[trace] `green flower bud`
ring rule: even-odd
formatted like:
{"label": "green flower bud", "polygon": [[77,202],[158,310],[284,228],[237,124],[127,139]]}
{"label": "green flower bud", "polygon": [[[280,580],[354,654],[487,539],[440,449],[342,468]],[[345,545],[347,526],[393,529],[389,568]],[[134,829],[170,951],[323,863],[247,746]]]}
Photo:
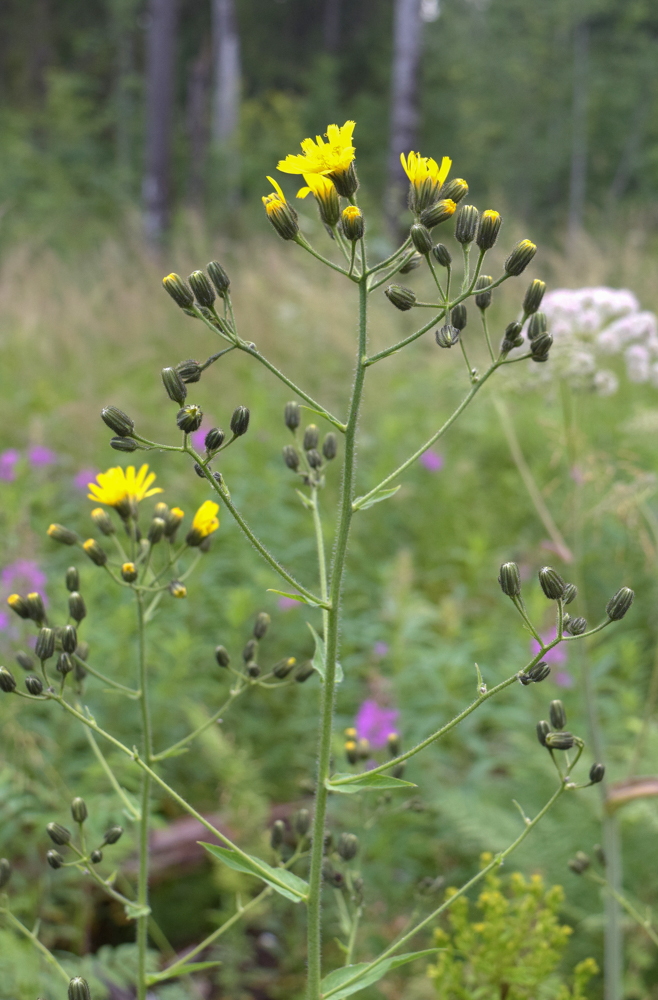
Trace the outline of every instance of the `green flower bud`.
{"label": "green flower bud", "polygon": [[411,240],[417,252],[425,256],[429,254],[433,247],[433,241],[429,230],[424,225],[416,223],[411,226],[410,233]]}
{"label": "green flower bud", "polygon": [[458,204],[452,199],[448,198],[444,198],[433,205],[423,210],[420,215],[420,221],[428,230],[433,228],[452,217],[456,210]]}
{"label": "green flower bud", "polygon": [[540,311],[536,311],[530,318],[528,325],[528,337],[531,342],[535,340],[540,335],[547,332],[548,326],[548,322],[546,314]]}
{"label": "green flower bud", "polygon": [[305,451],[309,451],[317,448],[319,441],[319,432],[317,426],[313,424],[306,426],[303,439],[303,446]]}
{"label": "green flower bud", "polygon": [[187,434],[197,431],[201,425],[203,417],[203,413],[200,407],[195,404],[189,404],[179,409],[176,419],[178,427]]}
{"label": "green flower bud", "polygon": [[511,598],[517,596],[521,593],[521,583],[519,567],[515,562],[509,562],[501,565],[499,574],[498,581],[504,594]]}
{"label": "green flower bud", "polygon": [[577,587],[572,583],[566,583],[562,598],[565,605],[571,604],[575,599],[577,595]]}
{"label": "green flower bud", "polygon": [[12,693],[16,688],[16,682],[14,676],[8,669],[3,666],[0,666],[0,690],[6,693]]}
{"label": "green flower bud", "polygon": [[162,381],[169,398],[180,406],[184,405],[187,395],[187,388],[178,371],[172,367],[164,367],[161,372]]}
{"label": "green flower bud", "polygon": [[292,433],[300,426],[300,405],[295,401],[286,403],[284,414],[284,420],[285,424]]}
{"label": "green flower bud", "polygon": [[56,870],[62,867],[64,863],[64,859],[59,852],[53,850],[49,850],[46,855],[47,861],[50,867]]}
{"label": "green flower bud", "polygon": [[88,812],[86,804],[82,798],[76,796],[71,804],[71,811],[73,820],[77,823],[84,823],[88,817]]}
{"label": "green flower bud", "polygon": [[175,370],[184,383],[195,383],[199,381],[203,370],[200,364],[195,359],[187,359],[177,364]]}
{"label": "green flower bud", "polygon": [[43,627],[38,634],[35,647],[35,654],[39,660],[44,661],[52,657],[55,649],[55,633],[51,628]]}
{"label": "green flower bud", "polygon": [[263,199],[268,218],[278,235],[283,239],[287,241],[296,239],[299,233],[298,215],[294,208],[276,194],[272,194]]}
{"label": "green flower bud", "polygon": [[282,820],[276,820],[273,824],[271,831],[270,840],[271,847],[275,850],[279,849],[283,843],[285,834],[285,825]]}
{"label": "green flower bud", "polygon": [[531,343],[532,359],[533,361],[542,363],[547,361],[550,349],[553,343],[553,339],[551,335],[547,333],[543,333],[536,337]]}
{"label": "green flower bud", "polygon": [[155,545],[161,541],[163,537],[166,524],[164,519],[158,517],[154,517],[151,522],[148,532],[147,537],[151,545]]}
{"label": "green flower bud", "polygon": [[252,638],[246,644],[242,652],[242,656],[245,663],[248,663],[254,660],[256,654],[257,648],[257,640]]}
{"label": "green flower bud", "polygon": [[230,661],[230,657],[225,647],[221,645],[218,645],[215,650],[215,657],[219,666],[223,668],[228,668]]}
{"label": "green flower bud", "polygon": [[128,583],[132,583],[138,578],[138,572],[134,562],[129,561],[122,564],[121,571],[121,575],[123,580]]}
{"label": "green flower bud", "polygon": [[254,679],[261,675],[261,669],[259,665],[255,662],[251,662],[247,667],[247,673],[250,678]]}
{"label": "green flower bud", "polygon": [[587,620],[583,617],[570,618],[568,625],[563,626],[568,633],[575,636],[578,635],[582,635],[587,629]]}
{"label": "green flower bud", "polygon": [[79,573],[76,567],[69,567],[66,572],[65,580],[67,589],[69,592],[78,591],[80,584]]}
{"label": "green flower bud", "polygon": [[594,763],[591,768],[589,774],[590,782],[594,784],[599,783],[602,781],[605,775],[605,766],[600,763]]}
{"label": "green flower bud", "polygon": [[395,757],[399,754],[401,747],[399,735],[395,732],[390,732],[387,737],[387,747],[391,757]]}
{"label": "green flower bud", "polygon": [[30,618],[38,624],[44,621],[46,617],[44,604],[42,596],[37,592],[32,592],[27,595],[27,604]]}
{"label": "green flower bud", "polygon": [[25,685],[29,694],[33,696],[40,696],[43,692],[43,684],[40,678],[32,675],[25,678]]}
{"label": "green flower bud", "polygon": [[476,238],[476,242],[480,249],[485,251],[490,249],[495,245],[502,223],[502,218],[498,212],[494,210],[485,210],[480,219]]}
{"label": "green flower bud", "polygon": [[165,536],[172,540],[175,536],[178,528],[184,517],[183,511],[179,508],[172,508],[164,519],[165,521]]}
{"label": "green flower bud", "polygon": [[392,284],[385,290],[385,294],[389,300],[395,307],[401,311],[408,311],[416,304],[417,297],[414,291],[408,287],[396,284]]}
{"label": "green flower bud", "polygon": [[271,620],[270,615],[264,612],[260,612],[257,617],[253,632],[255,638],[258,640],[262,639],[266,633]]}
{"label": "green flower bud", "polygon": [[217,292],[220,297],[225,297],[230,287],[230,280],[226,272],[218,261],[213,260],[207,264],[206,269],[209,276]]}
{"label": "green flower bud", "polygon": [[0,858],[0,890],[4,888],[10,880],[12,871],[10,863],[6,858]]}
{"label": "green flower bud", "polygon": [[398,269],[398,274],[406,274],[416,269],[423,262],[423,256],[416,251],[406,262],[403,266]]}
{"label": "green flower bud", "polygon": [[519,679],[522,685],[526,686],[532,683],[540,683],[548,677],[550,673],[550,667],[546,662],[542,661],[528,670],[519,674]]}
{"label": "green flower bud", "polygon": [[47,833],[53,843],[58,846],[63,846],[68,844],[71,839],[71,832],[66,828],[59,824],[52,822],[47,825],[46,830]]}
{"label": "green flower bud", "polygon": [[580,875],[584,873],[590,865],[590,859],[583,851],[578,851],[574,857],[568,861],[568,866],[573,873]]}
{"label": "green flower bud", "polygon": [[311,677],[314,672],[314,668],[310,660],[300,664],[295,673],[295,680],[299,683],[304,683],[307,679]]}
{"label": "green flower bud", "polygon": [[360,210],[356,206],[350,205],[343,210],[341,220],[343,235],[351,242],[355,242],[363,238],[364,232],[364,219]]}
{"label": "green flower bud", "polygon": [[[115,527],[109,515],[104,509],[99,507],[92,510],[91,517],[95,525],[104,535],[109,536],[113,535],[115,532]],[[73,590],[78,589],[74,587]]]}
{"label": "green flower bud", "polygon": [[530,315],[536,313],[542,301],[546,288],[546,283],[538,279],[534,279],[531,283],[526,291],[523,302],[523,310],[525,315]]}
{"label": "green flower bud", "polygon": [[565,587],[565,583],[561,576],[551,567],[546,566],[539,570],[539,582],[546,597],[551,600],[557,600],[562,597]]}
{"label": "green flower bud", "polygon": [[310,828],[310,814],[308,809],[300,809],[297,813],[294,820],[294,826],[297,833],[300,837],[304,837]]}
{"label": "green flower bud", "polygon": [[291,445],[285,445],[282,451],[284,461],[287,467],[293,471],[297,472],[300,462],[300,457],[296,449]]}
{"label": "green flower bud", "polygon": [[180,308],[185,309],[189,309],[193,306],[194,298],[189,288],[183,280],[178,274],[172,273],[163,279],[163,286],[168,293]]}
{"label": "green flower bud", "polygon": [[335,459],[337,452],[337,440],[336,435],[332,432],[328,432],[324,439],[322,447],[322,453],[325,459],[328,461]]}
{"label": "green flower bud", "polygon": [[331,179],[339,195],[345,198],[351,198],[353,194],[357,191],[359,184],[357,177],[354,161],[351,161],[347,170],[335,171],[327,176]]}
{"label": "green flower bud", "polygon": [[34,663],[33,657],[23,651],[18,651],[15,657],[17,662],[24,670],[29,671],[33,669]]}
{"label": "green flower bud", "polygon": [[323,465],[323,460],[321,455],[317,449],[312,449],[307,452],[306,458],[309,464],[313,469],[318,469]]}
{"label": "green flower bud", "polygon": [[74,665],[68,653],[61,652],[57,660],[56,667],[57,672],[61,674],[64,677],[74,670]]}
{"label": "green flower bud", "polygon": [[103,858],[102,850],[96,849],[91,852],[90,856],[90,860],[92,864],[97,864],[101,862]]}
{"label": "green flower bud", "polygon": [[621,620],[625,615],[631,606],[635,596],[633,590],[623,586],[608,602],[606,606],[606,612],[609,619],[615,621]]}
{"label": "green flower bud", "polygon": [[568,732],[551,732],[546,737],[546,746],[550,749],[561,750],[565,751],[571,749],[575,744],[575,739],[572,733]]}
{"label": "green flower bud", "polygon": [[77,646],[77,632],[75,627],[71,625],[65,625],[59,637],[62,648],[65,652],[70,654],[74,652]]}
{"label": "green flower bud", "polygon": [[76,977],[70,981],[68,989],[68,1000],[91,1000],[91,996],[89,987],[86,981],[81,977]]}
{"label": "green flower bud", "polygon": [[93,563],[100,567],[104,566],[107,562],[107,555],[96,540],[92,538],[90,538],[83,543],[83,549]]}
{"label": "green flower bud", "polygon": [[550,708],[550,721],[553,728],[557,730],[563,730],[566,725],[566,713],[563,702],[558,699],[551,701]]}
{"label": "green flower bud", "polygon": [[25,619],[31,618],[30,606],[27,600],[17,594],[13,594],[8,597],[7,602],[13,611],[22,618]]}
{"label": "green flower bud", "polygon": [[475,295],[475,301],[477,308],[484,312],[491,305],[492,297],[492,292],[489,287],[493,281],[493,277],[486,275],[481,275],[477,280],[475,286],[475,291],[479,293]]}
{"label": "green flower bud", "polygon": [[132,434],[135,428],[134,421],[126,414],[118,408],[114,406],[107,406],[102,409],[101,414],[102,419],[108,427],[121,437],[126,437]]}
{"label": "green flower bud", "polygon": [[359,841],[356,835],[349,833],[342,833],[338,841],[337,847],[337,851],[340,857],[346,861],[352,860],[358,852],[359,848]]}
{"label": "green flower bud", "polygon": [[297,661],[295,657],[287,657],[277,662],[273,668],[273,675],[279,679],[283,679],[288,676],[295,666]]}
{"label": "green flower bud", "polygon": [[132,439],[127,437],[113,437],[110,441],[110,445],[113,449],[123,453],[131,453],[137,450],[138,447],[136,442]]}
{"label": "green flower bud", "polygon": [[440,265],[445,268],[451,267],[452,257],[447,247],[440,243],[433,247],[432,254]]}
{"label": "green flower bud", "polygon": [[234,411],[231,418],[230,425],[231,432],[237,437],[244,435],[248,429],[250,418],[250,412],[248,408],[243,406],[238,406]]}
{"label": "green flower bud", "polygon": [[526,238],[516,244],[512,250],[505,263],[504,268],[507,274],[511,276],[517,276],[521,274],[536,254],[537,249],[536,245]]}
{"label": "green flower bud", "polygon": [[537,735],[539,741],[542,746],[546,746],[546,738],[550,732],[550,726],[547,720],[542,720],[538,722],[536,727]]}
{"label": "green flower bud", "polygon": [[76,657],[80,659],[85,662],[88,660],[89,652],[89,644],[83,641],[79,641],[78,646],[76,652]]}
{"label": "green flower bud", "polygon": [[86,616],[87,612],[85,603],[83,597],[77,592],[72,592],[69,597],[69,612],[70,616],[78,625]]}
{"label": "green flower bud", "polygon": [[479,212],[474,206],[466,205],[460,209],[456,219],[455,234],[455,238],[460,244],[465,245],[472,243],[475,238],[477,232],[479,219]]}
{"label": "green flower bud", "polygon": [[440,199],[449,199],[458,204],[468,193],[469,187],[466,181],[460,178],[455,178],[444,183],[439,192]]}
{"label": "green flower bud", "polygon": [[124,832],[122,826],[115,825],[106,831],[103,838],[103,843],[107,845],[113,845],[120,839]]}
{"label": "green flower bud", "polygon": [[210,282],[203,271],[197,270],[188,276],[188,283],[195,297],[198,304],[206,308],[210,308],[214,303],[216,296],[215,292]]}
{"label": "green flower bud", "polygon": [[187,589],[183,582],[176,580],[172,580],[170,583],[168,588],[171,596],[177,599],[184,599],[187,595]]}
{"label": "green flower bud", "polygon": [[356,742],[352,739],[348,739],[345,743],[344,747],[347,760],[349,764],[353,765],[357,763],[359,756]]}
{"label": "green flower bud", "polygon": [[460,331],[466,328],[468,316],[466,307],[462,302],[453,308],[451,312],[450,318],[451,326]]}
{"label": "green flower bud", "polygon": [[204,445],[209,456],[211,454],[221,447],[225,437],[224,432],[221,428],[216,427],[209,430],[204,439]]}
{"label": "green flower bud", "polygon": [[78,540],[78,536],[76,532],[58,523],[52,523],[48,528],[47,533],[50,538],[62,544],[69,545],[74,545]]}
{"label": "green flower bud", "polygon": [[444,348],[450,348],[458,343],[460,334],[460,331],[454,327],[448,324],[447,324],[435,332],[435,338],[439,347]]}

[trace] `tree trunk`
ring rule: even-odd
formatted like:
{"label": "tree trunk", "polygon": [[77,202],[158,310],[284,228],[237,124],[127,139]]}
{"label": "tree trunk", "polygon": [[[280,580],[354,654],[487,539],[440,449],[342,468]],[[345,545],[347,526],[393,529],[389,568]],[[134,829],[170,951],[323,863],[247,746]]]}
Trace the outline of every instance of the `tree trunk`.
{"label": "tree trunk", "polygon": [[397,239],[400,233],[400,218],[405,206],[405,193],[407,189],[407,180],[400,162],[400,152],[408,153],[416,145],[418,120],[418,84],[421,44],[420,0],[395,0],[393,31],[393,57],[391,91],[390,137],[388,165],[388,180],[385,209],[389,231],[393,239]]}
{"label": "tree trunk", "polygon": [[587,160],[587,93],[588,69],[589,25],[584,21],[575,26],[573,45],[573,87],[572,110],[572,143],[569,200],[568,235],[569,243],[572,247],[583,226],[583,220],[586,190]]}
{"label": "tree trunk", "polygon": [[337,53],[340,40],[340,26],[341,0],[325,0],[324,4],[323,27],[323,45],[324,51],[332,55]]}
{"label": "tree trunk", "polygon": [[210,47],[205,43],[197,57],[190,66],[188,78],[186,124],[189,143],[189,165],[187,183],[187,202],[199,210],[203,204],[205,165],[208,147],[209,129],[208,102],[211,62]]}
{"label": "tree trunk", "polygon": [[143,184],[144,228],[146,239],[153,244],[158,244],[165,232],[169,222],[170,196],[170,179],[174,88],[177,0],[149,0],[146,47],[146,134],[145,167]]}
{"label": "tree trunk", "polygon": [[115,48],[115,71],[114,94],[115,122],[115,152],[117,176],[119,187],[123,194],[127,194],[130,187],[133,164],[133,155],[132,151],[135,113],[133,90],[136,70],[135,63],[135,32],[137,17],[135,0],[112,0],[110,7]]}
{"label": "tree trunk", "polygon": [[240,45],[234,0],[212,0],[212,16],[214,79],[212,134],[220,184],[220,196],[225,208],[234,208],[238,200],[239,172],[238,132],[240,100]]}

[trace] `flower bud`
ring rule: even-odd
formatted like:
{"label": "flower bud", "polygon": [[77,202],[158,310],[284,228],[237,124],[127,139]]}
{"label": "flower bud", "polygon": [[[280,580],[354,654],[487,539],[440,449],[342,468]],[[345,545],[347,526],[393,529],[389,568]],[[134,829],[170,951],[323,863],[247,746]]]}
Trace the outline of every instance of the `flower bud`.
{"label": "flower bud", "polygon": [[77,645],[77,632],[74,626],[70,625],[65,625],[59,637],[63,651],[70,654],[75,652]]}
{"label": "flower bud", "polygon": [[300,463],[300,457],[296,449],[291,445],[285,445],[282,451],[284,461],[287,467],[293,471],[297,471]]}
{"label": "flower bud", "polygon": [[451,325],[460,332],[466,327],[468,318],[466,306],[462,303],[460,303],[453,308],[451,312],[450,319]]}
{"label": "flower bud", "polygon": [[580,875],[584,873],[590,865],[590,859],[583,851],[578,851],[575,856],[568,861],[568,866],[573,873]]}
{"label": "flower bud", "polygon": [[567,751],[574,746],[575,742],[573,734],[569,732],[551,732],[546,737],[546,746],[550,749]]}
{"label": "flower bud", "polygon": [[491,305],[492,297],[492,291],[489,286],[493,283],[493,277],[486,275],[481,275],[477,280],[475,286],[475,291],[479,293],[475,295],[475,301],[476,305],[480,310],[484,311]]}
{"label": "flower bud", "polygon": [[504,268],[507,274],[511,276],[517,276],[521,274],[536,254],[537,249],[536,245],[526,238],[516,244],[512,250],[505,263]]}
{"label": "flower bud", "polygon": [[58,523],[52,523],[48,528],[47,533],[50,538],[62,544],[69,545],[74,545],[78,540],[78,536],[76,532]]}
{"label": "flower bud", "polygon": [[479,219],[479,212],[474,206],[464,205],[460,210],[457,216],[455,230],[455,238],[460,244],[465,245],[472,243],[475,238],[477,232]]}
{"label": "flower bud", "polygon": [[178,274],[172,273],[163,279],[163,286],[168,293],[180,308],[185,309],[190,309],[193,305],[194,300],[190,289]]}
{"label": "flower bud", "polygon": [[92,864],[97,864],[101,862],[103,858],[102,850],[96,849],[91,852],[90,856],[90,860]]}
{"label": "flower bud", "polygon": [[93,563],[100,567],[104,566],[107,562],[107,555],[96,540],[92,538],[90,538],[83,543],[83,549]]}
{"label": "flower bud", "polygon": [[91,1000],[90,990],[86,980],[81,977],[76,977],[70,981],[68,989],[68,1000]]}
{"label": "flower bud", "polygon": [[351,242],[355,242],[363,238],[364,232],[364,220],[361,212],[356,206],[350,205],[343,210],[342,217],[342,231],[346,238]]}
{"label": "flower bud", "polygon": [[147,537],[151,545],[155,545],[161,541],[164,535],[165,525],[164,519],[158,517],[154,517],[151,522],[148,532]]}
{"label": "flower bud", "polygon": [[161,372],[162,381],[169,398],[180,406],[184,405],[187,395],[187,388],[178,371],[172,367],[164,367]]}
{"label": "flower bud", "polygon": [[74,822],[79,823],[84,823],[88,817],[88,812],[86,804],[81,797],[75,797],[71,804],[71,811]]}
{"label": "flower bud", "polygon": [[543,363],[547,361],[550,349],[553,343],[553,339],[551,335],[547,333],[542,333],[531,341],[532,361]]}
{"label": "flower bud", "polygon": [[203,413],[200,407],[195,404],[189,404],[178,410],[176,419],[179,429],[188,434],[197,431],[201,425],[203,417]]}
{"label": "flower bud", "polygon": [[546,746],[546,738],[550,732],[550,726],[547,720],[542,720],[537,723],[536,729],[537,735],[539,741],[542,746]]}
{"label": "flower bud", "polygon": [[357,743],[352,739],[350,739],[345,742],[344,748],[348,762],[352,765],[357,764],[358,758]]}
{"label": "flower bud", "polygon": [[476,242],[480,249],[484,251],[490,250],[495,245],[502,223],[502,218],[498,212],[494,210],[485,210],[480,219],[476,238]]}
{"label": "flower bud", "polygon": [[203,271],[197,270],[188,276],[188,283],[199,305],[209,308],[213,305],[216,295],[214,290],[210,282]]}
{"label": "flower bud", "polygon": [[28,603],[24,598],[17,594],[13,594],[8,597],[7,602],[13,611],[18,614],[21,618],[26,619],[31,618],[30,608]]}
{"label": "flower bud", "polygon": [[292,433],[299,427],[300,421],[300,405],[295,401],[291,401],[286,404],[284,414],[284,420],[285,424]]}
{"label": "flower bud", "polygon": [[18,651],[15,658],[17,662],[24,670],[29,671],[33,669],[34,663],[33,657],[23,651]]}
{"label": "flower bud", "polygon": [[113,449],[123,453],[131,453],[137,450],[138,447],[136,442],[132,438],[124,437],[113,437],[110,441],[110,445]]}
{"label": "flower bud", "polygon": [[86,617],[87,612],[84,600],[80,593],[76,592],[72,592],[69,596],[69,601],[68,601],[70,617],[78,624]]}
{"label": "flower bud", "polygon": [[138,572],[134,563],[129,561],[124,563],[121,568],[121,575],[123,580],[128,583],[132,583],[138,578]]}
{"label": "flower bud", "polygon": [[568,633],[575,636],[582,635],[587,629],[587,620],[583,617],[570,618],[568,625],[563,626]]}
{"label": "flower bud", "polygon": [[213,260],[207,264],[206,268],[208,275],[220,297],[225,297],[230,287],[230,280],[226,272],[218,261]]}
{"label": "flower bud", "polygon": [[79,641],[76,651],[76,657],[81,660],[86,662],[88,660],[89,652],[89,644],[83,641]]}
{"label": "flower bud", "polygon": [[550,721],[553,728],[557,730],[563,730],[566,725],[566,713],[563,702],[557,698],[550,703]]}
{"label": "flower bud", "polygon": [[445,245],[438,243],[432,250],[433,255],[437,261],[442,267],[446,268],[450,267],[452,261],[452,257],[448,249]]}
{"label": "flower bud", "polygon": [[184,383],[195,383],[199,381],[203,370],[200,364],[195,359],[187,359],[177,364],[175,368],[176,371]]}
{"label": "flower bud", "polygon": [[452,217],[456,210],[458,204],[453,199],[447,198],[443,198],[435,204],[424,209],[420,215],[420,223],[429,230],[433,228]]}
{"label": "flower bud", "polygon": [[466,181],[460,178],[455,178],[445,182],[439,192],[440,199],[450,199],[459,204],[468,193],[469,187]]}
{"label": "flower bud", "polygon": [[532,342],[539,336],[547,331],[548,327],[548,321],[545,313],[537,310],[530,318],[527,329],[528,335],[528,339]]}
{"label": "flower bud", "polygon": [[542,301],[546,288],[546,283],[539,279],[534,279],[531,283],[526,291],[523,302],[523,311],[525,315],[530,315],[536,313]]}
{"label": "flower bud", "polygon": [[11,877],[11,866],[9,861],[4,858],[0,858],[0,890],[4,888],[8,883]]}
{"label": "flower bud", "polygon": [[46,858],[48,863],[50,867],[56,870],[62,867],[64,863],[64,859],[59,852],[53,850],[47,851]]}
{"label": "flower bud", "polygon": [[422,262],[423,256],[415,251],[412,256],[407,259],[406,263],[398,269],[398,274],[406,274],[416,269]]}
{"label": "flower bud", "polygon": [[101,416],[106,425],[120,437],[126,437],[132,434],[135,428],[134,421],[126,414],[118,408],[114,406],[107,406],[102,409]]}
{"label": "flower bud", "polygon": [[254,679],[260,676],[261,672],[261,667],[253,661],[247,665],[247,673],[250,678]]}
{"label": "flower bud", "polygon": [[307,833],[310,827],[310,814],[308,809],[300,809],[297,813],[294,820],[294,826],[295,830],[300,837],[304,837]]}
{"label": "flower bud", "polygon": [[56,670],[63,677],[65,677],[74,670],[74,665],[68,653],[63,652],[59,654],[56,665]]}
{"label": "flower bud", "polygon": [[448,324],[447,324],[435,332],[435,338],[439,347],[444,348],[450,348],[458,343],[460,334],[459,330]]}
{"label": "flower bud", "polygon": [[299,683],[304,683],[307,679],[311,677],[314,672],[314,668],[312,662],[309,660],[301,664],[297,669],[295,675],[295,680]]}
{"label": "flower bud", "polygon": [[[104,509],[99,507],[92,510],[91,517],[95,525],[104,535],[109,536],[113,535],[115,532],[115,527],[109,515]],[[78,589],[74,587],[73,589]]]}
{"label": "flower bud", "polygon": [[76,567],[69,567],[66,572],[65,581],[68,592],[78,591],[80,584],[79,573]]}
{"label": "flower bud", "polygon": [[522,329],[521,323],[517,322],[509,323],[506,328],[501,350],[506,352],[515,347],[519,347],[523,344]]}
{"label": "flower bud", "polygon": [[122,827],[117,825],[110,828],[105,832],[103,839],[103,843],[109,845],[113,845],[120,839],[124,832]]}
{"label": "flower bud", "polygon": [[594,763],[591,767],[589,774],[589,779],[593,784],[600,783],[603,779],[605,775],[605,766],[600,763]]}
{"label": "flower bud", "polygon": [[308,462],[311,467],[316,470],[320,468],[323,464],[323,460],[321,455],[317,449],[312,449],[307,452],[306,457]]}
{"label": "flower bud", "polygon": [[286,657],[276,663],[272,671],[273,675],[279,679],[283,679],[288,676],[295,666],[297,661],[295,657]]}
{"label": "flower bud", "polygon": [[615,621],[621,620],[630,608],[635,596],[633,590],[623,586],[608,602],[606,606],[606,612],[609,619]]}
{"label": "flower bud", "polygon": [[498,581],[504,594],[511,598],[519,595],[521,591],[521,582],[519,568],[515,562],[509,562],[501,565],[499,574]]}
{"label": "flower bud", "polygon": [[575,599],[577,595],[577,587],[572,583],[566,583],[562,598],[565,605],[571,604]]}
{"label": "flower bud", "polygon": [[532,683],[539,683],[546,679],[550,674],[550,667],[546,662],[542,661],[525,672],[520,672],[519,679],[524,686],[526,686]]}
{"label": "flower bud", "polygon": [[15,691],[16,687],[16,681],[12,673],[8,669],[3,666],[0,666],[0,690],[6,693],[11,693]]}
{"label": "flower bud", "polygon": [[298,215],[294,208],[279,196],[273,194],[263,198],[268,218],[278,235],[286,241],[298,239],[299,231]]}
{"label": "flower bud", "polygon": [[25,685],[29,694],[33,696],[40,696],[43,692],[43,684],[40,678],[36,676],[30,675],[25,678]]}
{"label": "flower bud", "polygon": [[264,612],[260,612],[257,617],[253,632],[255,638],[258,640],[262,639],[266,633],[271,620],[270,615]]}
{"label": "flower bud", "polygon": [[322,453],[325,459],[328,461],[335,459],[337,452],[337,440],[336,435],[332,432],[328,432],[324,439],[322,447]]}
{"label": "flower bud", "polygon": [[277,850],[280,848],[283,843],[285,834],[285,823],[281,820],[276,820],[273,824],[271,831],[270,842],[272,849]]}
{"label": "flower bud", "polygon": [[433,247],[433,241],[429,230],[422,224],[415,223],[411,226],[410,233],[411,240],[417,252],[425,256],[429,254]]}
{"label": "flower bud", "polygon": [[387,746],[390,756],[394,757],[398,755],[401,748],[399,734],[392,732],[387,735]]}
{"label": "flower bud", "polygon": [[342,833],[338,841],[337,847],[337,851],[340,857],[346,861],[352,860],[358,852],[359,846],[359,841],[356,835],[349,833]]}
{"label": "flower bud", "polygon": [[317,426],[313,424],[307,426],[304,433],[303,442],[304,450],[309,451],[317,448],[319,441],[319,432]]}
{"label": "flower bud", "polygon": [[204,444],[206,451],[209,455],[221,447],[225,436],[223,430],[217,427],[209,430],[204,439]]}
{"label": "flower bud", "polygon": [[225,647],[221,645],[218,645],[215,650],[215,657],[217,662],[220,667],[224,668],[228,668],[230,661],[230,657]]}
{"label": "flower bud", "polygon": [[243,406],[238,406],[233,412],[230,423],[230,428],[235,437],[243,436],[248,431],[250,416],[250,412],[248,408]]}
{"label": "flower bud", "polygon": [[253,661],[255,657],[257,649],[257,640],[252,638],[246,644],[244,648],[242,653],[243,659],[246,663]]}
{"label": "flower bud", "polygon": [[565,587],[565,583],[561,576],[551,567],[546,566],[539,570],[539,582],[546,597],[551,600],[557,600],[562,597]]}
{"label": "flower bud", "polygon": [[166,519],[169,513],[169,508],[167,504],[162,501],[155,504],[153,512],[153,516],[161,518]]}
{"label": "flower bud", "polygon": [[408,311],[416,304],[417,297],[414,291],[408,287],[396,284],[392,284],[385,290],[385,294],[389,300],[395,307],[401,311]]}
{"label": "flower bud", "polygon": [[63,846],[68,844],[71,839],[71,832],[62,825],[52,822],[47,825],[46,830],[47,833],[53,843],[58,846]]}
{"label": "flower bud", "polygon": [[42,627],[38,634],[35,647],[35,654],[39,660],[44,661],[52,657],[55,649],[55,632],[50,628]]}
{"label": "flower bud", "polygon": [[186,598],[187,594],[186,586],[181,582],[177,580],[172,580],[169,585],[169,591],[172,597],[179,599]]}
{"label": "flower bud", "polygon": [[180,508],[176,507],[171,509],[165,519],[165,536],[171,540],[173,540],[177,530],[184,517],[184,513]]}

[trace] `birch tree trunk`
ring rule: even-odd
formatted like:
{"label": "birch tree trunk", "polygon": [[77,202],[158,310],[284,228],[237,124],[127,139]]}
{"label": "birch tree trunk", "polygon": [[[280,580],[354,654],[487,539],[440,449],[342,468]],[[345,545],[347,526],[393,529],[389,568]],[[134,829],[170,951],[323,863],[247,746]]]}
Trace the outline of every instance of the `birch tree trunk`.
{"label": "birch tree trunk", "polygon": [[400,162],[400,152],[408,153],[416,145],[418,121],[418,84],[421,44],[421,25],[420,12],[421,0],[395,0],[393,24],[393,57],[391,86],[390,139],[388,163],[388,178],[385,207],[385,213],[390,234],[395,240],[399,234],[400,217],[405,207],[405,195],[407,188],[407,180]]}
{"label": "birch tree trunk", "polygon": [[143,183],[144,228],[146,239],[153,244],[158,244],[165,232],[169,222],[172,123],[173,113],[177,0],[149,0],[146,48],[146,135],[145,168]]}
{"label": "birch tree trunk", "polygon": [[214,82],[212,126],[212,136],[222,184],[221,190],[225,207],[232,208],[238,200],[239,164],[238,133],[240,98],[240,45],[234,0],[212,0],[212,15]]}

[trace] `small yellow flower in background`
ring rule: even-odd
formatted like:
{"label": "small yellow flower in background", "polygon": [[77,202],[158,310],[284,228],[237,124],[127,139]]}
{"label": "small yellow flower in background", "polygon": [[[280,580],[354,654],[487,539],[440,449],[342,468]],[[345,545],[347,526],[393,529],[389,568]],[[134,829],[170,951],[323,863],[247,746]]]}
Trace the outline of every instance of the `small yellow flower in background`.
{"label": "small yellow flower in background", "polygon": [[203,503],[196,513],[191,528],[186,537],[186,542],[188,546],[199,546],[203,540],[216,531],[219,527],[219,520],[216,516],[220,506],[212,501],[208,500]]}
{"label": "small yellow flower in background", "polygon": [[306,186],[299,189],[297,193],[297,198],[302,199],[306,198],[309,194],[313,194],[319,209],[322,221],[330,227],[334,227],[338,221],[340,210],[338,195],[334,184],[331,179],[322,174],[304,174]]}
{"label": "small yellow flower in background", "polygon": [[134,563],[130,561],[122,564],[121,571],[121,575],[124,581],[131,583],[137,579],[138,573]]}
{"label": "small yellow flower in background", "polygon": [[169,585],[169,589],[172,596],[179,599],[187,597],[187,590],[184,584],[177,580],[173,580]]}
{"label": "small yellow flower in background", "polygon": [[328,126],[326,134],[327,142],[318,134],[315,139],[307,138],[301,142],[302,154],[290,154],[277,164],[277,169],[285,173],[303,174],[309,185],[308,175],[317,174],[328,176],[333,180],[339,194],[348,198],[355,192],[358,185],[353,164],[356,149],[352,144],[352,136],[356,123],[348,119],[341,128],[334,124]]}
{"label": "small yellow flower in background", "polygon": [[280,186],[276,180],[271,177],[267,176],[275,191],[262,198],[269,220],[279,235],[285,240],[292,240],[297,237],[299,230],[296,212],[287,202]]}
{"label": "small yellow flower in background", "polygon": [[419,153],[411,151],[406,158],[403,152],[400,156],[402,166],[410,181],[409,206],[413,212],[418,213],[432,204],[438,199],[440,189],[447,177],[452,163],[451,159],[443,156],[440,167],[433,158],[424,157]]}
{"label": "small yellow flower in background", "polygon": [[128,516],[132,505],[146,498],[161,492],[161,488],[156,487],[150,488],[156,477],[155,472],[148,473],[148,464],[143,464],[137,473],[134,466],[130,466],[125,470],[120,467],[109,468],[105,473],[99,473],[97,477],[97,483],[89,483],[88,487],[91,491],[88,497],[93,500],[115,508],[122,517]]}

